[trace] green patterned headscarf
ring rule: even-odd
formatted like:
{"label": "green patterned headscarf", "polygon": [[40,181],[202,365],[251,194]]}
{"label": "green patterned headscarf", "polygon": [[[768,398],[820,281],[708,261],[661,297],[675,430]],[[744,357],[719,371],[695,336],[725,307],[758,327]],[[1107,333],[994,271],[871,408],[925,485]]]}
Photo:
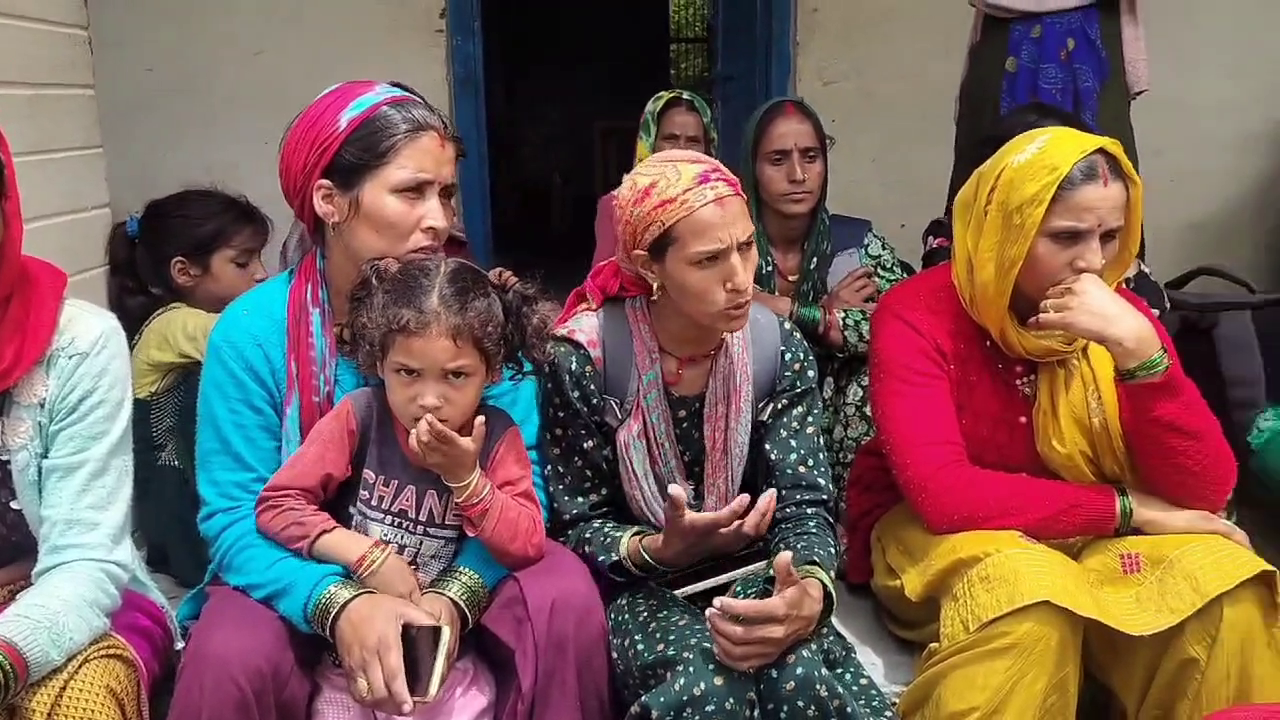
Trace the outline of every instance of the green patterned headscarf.
{"label": "green patterned headscarf", "polygon": [[[749,119],[744,140],[743,188],[748,198],[751,215],[756,228],[755,237],[758,249],[759,261],[756,276],[756,285],[765,292],[775,294],[777,290],[776,266],[760,215],[762,201],[755,172],[756,158],[759,141],[767,128],[760,125],[767,115],[771,121],[788,114],[789,109],[774,109],[786,102],[813,123],[825,165],[828,158],[828,138],[816,111],[801,99],[793,97],[780,97],[769,101],[757,109]],[[800,278],[796,285],[795,301],[808,304],[820,302],[827,293],[826,283],[822,267],[830,264],[830,214],[826,206],[829,181],[829,172],[824,179],[814,217],[804,244]]]}
{"label": "green patterned headscarf", "polygon": [[675,89],[658,92],[647,103],[641,118],[636,146],[635,165],[653,154],[659,122],[659,117],[664,106],[673,99],[684,99],[693,104],[702,120],[707,144],[707,154],[714,157],[716,151],[717,137],[710,109],[702,98],[690,91]]}

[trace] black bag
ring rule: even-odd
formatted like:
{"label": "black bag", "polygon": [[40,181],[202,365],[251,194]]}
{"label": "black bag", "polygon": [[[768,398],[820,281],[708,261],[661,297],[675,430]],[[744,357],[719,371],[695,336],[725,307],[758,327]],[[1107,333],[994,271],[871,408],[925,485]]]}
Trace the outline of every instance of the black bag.
{"label": "black bag", "polygon": [[[1185,372],[1196,384],[1219,421],[1243,469],[1248,467],[1250,455],[1247,437],[1259,413],[1280,397],[1280,294],[1262,292],[1250,282],[1223,268],[1205,265],[1193,268],[1164,283],[1169,299],[1169,311],[1162,316]],[[1235,287],[1229,290],[1203,291],[1186,289],[1192,282],[1204,278],[1215,278]]]}

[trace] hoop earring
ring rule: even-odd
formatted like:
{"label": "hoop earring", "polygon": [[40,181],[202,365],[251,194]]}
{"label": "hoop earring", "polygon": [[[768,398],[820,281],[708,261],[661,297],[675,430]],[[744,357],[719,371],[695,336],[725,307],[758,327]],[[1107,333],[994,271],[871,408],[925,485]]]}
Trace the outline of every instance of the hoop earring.
{"label": "hoop earring", "polygon": [[652,290],[650,298],[651,301],[655,301],[659,298],[661,294],[662,288],[660,284],[657,280],[651,282]]}

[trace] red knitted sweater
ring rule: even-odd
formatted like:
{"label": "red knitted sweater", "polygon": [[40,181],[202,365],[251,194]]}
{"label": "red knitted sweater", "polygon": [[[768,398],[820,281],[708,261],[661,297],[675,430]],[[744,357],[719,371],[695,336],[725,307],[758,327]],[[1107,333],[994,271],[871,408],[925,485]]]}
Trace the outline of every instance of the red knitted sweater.
{"label": "red knitted sweater", "polygon": [[[1109,486],[1066,483],[1049,472],[1036,452],[1032,419],[1035,363],[1009,358],[964,310],[952,281],[949,265],[941,265],[902,282],[886,294],[874,314],[870,341],[871,407],[879,435],[860,450],[849,473],[845,527],[849,537],[848,581],[861,584],[870,580],[870,536],[874,524],[904,498],[931,533],[944,534],[975,530],[1017,530],[1040,540],[1111,535],[1116,522],[1115,493]],[[1175,357],[1173,368],[1158,381],[1119,384],[1121,416],[1128,449],[1143,490],[1182,507],[1220,512],[1234,487],[1237,465],[1219,423]],[[1172,354],[1171,340],[1140,299],[1124,289],[1119,292],[1148,316]]]}

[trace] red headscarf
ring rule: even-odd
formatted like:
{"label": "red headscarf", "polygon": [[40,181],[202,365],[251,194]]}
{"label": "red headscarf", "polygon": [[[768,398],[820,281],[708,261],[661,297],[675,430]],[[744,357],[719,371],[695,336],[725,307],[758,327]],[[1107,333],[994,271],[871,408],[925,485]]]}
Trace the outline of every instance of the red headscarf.
{"label": "red headscarf", "polygon": [[[334,406],[337,353],[331,307],[323,273],[323,258],[318,247],[311,247],[297,263],[289,290],[286,336],[286,382],[281,455],[286,458],[300,445],[317,421]],[[334,85],[309,104],[290,125],[282,142],[279,163],[279,180],[283,195],[306,232],[313,232],[318,221],[311,191],[347,137],[360,123],[385,105],[398,102],[423,102],[417,96],[386,83],[359,79]]]}
{"label": "red headscarf", "polygon": [[702,153],[686,150],[666,150],[646,157],[627,174],[614,194],[615,222],[618,241],[615,256],[596,265],[590,272],[584,284],[571,293],[557,322],[561,326],[582,311],[597,309],[608,299],[644,296],[652,290],[631,261],[631,252],[646,249],[664,232],[677,222],[703,207],[726,197],[745,198],[740,181],[719,161]]}
{"label": "red headscarf", "polygon": [[52,342],[68,282],[67,273],[50,263],[22,253],[24,227],[12,153],[5,135],[0,131],[0,156],[3,160],[4,188],[2,207],[3,234],[0,238],[0,392],[9,390],[42,359]]}
{"label": "red headscarf", "polygon": [[416,96],[386,83],[369,80],[357,80],[340,83],[327,89],[298,115],[288,129],[282,143],[279,161],[279,179],[283,195],[295,215],[308,231],[313,231],[317,218],[312,200],[312,189],[344,140],[363,120],[383,106],[395,102],[422,102]]}

